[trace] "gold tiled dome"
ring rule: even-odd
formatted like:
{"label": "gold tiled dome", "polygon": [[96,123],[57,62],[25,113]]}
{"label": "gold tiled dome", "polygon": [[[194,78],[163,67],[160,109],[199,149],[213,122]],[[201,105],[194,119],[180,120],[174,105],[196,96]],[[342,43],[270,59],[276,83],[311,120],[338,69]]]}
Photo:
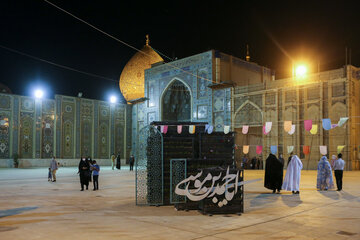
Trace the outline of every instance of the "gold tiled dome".
{"label": "gold tiled dome", "polygon": [[128,62],[125,66],[121,74],[119,83],[120,89],[125,99],[128,101],[144,97],[144,70],[150,68],[152,64],[163,61],[163,60],[149,45],[149,39],[147,34],[146,45],[140,50],[143,52],[137,52]]}

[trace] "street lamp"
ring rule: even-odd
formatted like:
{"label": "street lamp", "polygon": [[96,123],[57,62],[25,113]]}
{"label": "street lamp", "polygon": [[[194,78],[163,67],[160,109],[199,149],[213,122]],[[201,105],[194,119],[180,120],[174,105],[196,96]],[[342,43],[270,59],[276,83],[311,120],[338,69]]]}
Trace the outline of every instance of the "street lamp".
{"label": "street lamp", "polygon": [[36,89],[38,90],[35,90],[34,94],[37,99],[39,99],[43,98],[44,94],[44,92],[40,89]]}
{"label": "street lamp", "polygon": [[302,64],[303,65],[297,65],[295,68],[295,75],[296,79],[304,79],[306,77],[308,69],[307,66]]}
{"label": "street lamp", "polygon": [[117,99],[116,96],[111,96],[110,99],[111,104],[112,103],[116,103]]}

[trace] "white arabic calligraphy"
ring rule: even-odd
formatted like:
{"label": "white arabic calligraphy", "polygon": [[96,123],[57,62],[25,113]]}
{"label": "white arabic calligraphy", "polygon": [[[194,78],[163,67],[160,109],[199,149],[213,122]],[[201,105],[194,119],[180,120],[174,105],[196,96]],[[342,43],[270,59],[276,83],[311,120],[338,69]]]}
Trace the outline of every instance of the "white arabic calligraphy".
{"label": "white arabic calligraphy", "polygon": [[[217,183],[215,187],[214,186],[216,181],[221,178],[222,172],[217,176],[212,176],[209,172],[202,182],[198,178],[202,175],[203,171],[199,172],[196,176],[191,175],[191,176],[178,183],[175,189],[175,193],[182,196],[185,196],[192,201],[198,201],[202,200],[206,198],[212,198],[213,203],[217,203],[219,207],[229,204],[227,203],[232,200],[238,190],[238,186],[244,185],[244,182],[238,182],[239,178],[239,171],[235,174],[229,174],[229,167],[228,167],[225,175],[221,180],[225,182],[221,185]],[[224,194],[225,192],[225,198],[220,202],[215,195],[220,196]],[[206,182],[212,180],[211,187],[203,186]],[[190,183],[194,180],[194,189],[189,189]],[[180,187],[182,184],[186,184],[185,189],[181,189]],[[235,190],[230,191],[233,187]],[[230,184],[233,180],[235,182]]]}

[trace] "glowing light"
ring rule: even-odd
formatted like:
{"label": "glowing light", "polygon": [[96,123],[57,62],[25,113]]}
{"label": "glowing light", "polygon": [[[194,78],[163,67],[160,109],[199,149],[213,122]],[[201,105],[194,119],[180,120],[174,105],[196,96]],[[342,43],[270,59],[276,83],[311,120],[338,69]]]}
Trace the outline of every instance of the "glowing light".
{"label": "glowing light", "polygon": [[40,99],[44,96],[44,92],[40,89],[36,89],[38,90],[35,90],[34,94],[36,98]]}
{"label": "glowing light", "polygon": [[111,104],[112,103],[116,103],[117,101],[117,100],[116,96],[111,96],[110,99]]}
{"label": "glowing light", "polygon": [[298,65],[295,69],[295,74],[296,78],[305,78],[307,73],[307,69],[308,70],[306,66],[304,65]]}

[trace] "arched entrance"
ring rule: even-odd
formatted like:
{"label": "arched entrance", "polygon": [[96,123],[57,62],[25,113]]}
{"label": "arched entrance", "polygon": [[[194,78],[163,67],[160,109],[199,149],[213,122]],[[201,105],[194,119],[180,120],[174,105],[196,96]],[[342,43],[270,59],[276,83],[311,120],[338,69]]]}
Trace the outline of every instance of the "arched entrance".
{"label": "arched entrance", "polygon": [[162,121],[191,121],[191,94],[188,87],[182,82],[178,80],[173,80],[175,81],[171,82],[164,92],[161,101],[162,117]]}

